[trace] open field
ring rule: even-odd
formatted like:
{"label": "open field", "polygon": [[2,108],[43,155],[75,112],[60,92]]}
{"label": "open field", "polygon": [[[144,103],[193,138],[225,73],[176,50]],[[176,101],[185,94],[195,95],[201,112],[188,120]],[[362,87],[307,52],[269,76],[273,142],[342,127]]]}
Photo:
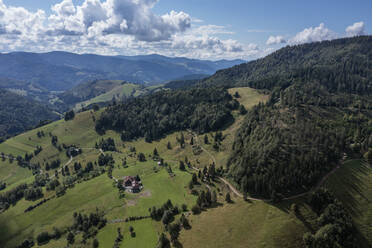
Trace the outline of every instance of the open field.
{"label": "open field", "polygon": [[25,168],[18,166],[16,161],[11,164],[10,164],[8,160],[4,161],[0,161],[0,181],[5,182],[7,186],[6,190],[10,189],[22,183],[27,183],[31,182],[32,178],[32,172],[29,170]]}
{"label": "open field", "polygon": [[191,218],[192,229],[187,231],[182,231],[180,240],[184,248],[193,247],[209,247],[213,248],[226,247],[302,247],[302,237],[306,229],[301,222],[286,212],[276,207],[263,202],[248,203],[238,199],[232,204],[224,204],[223,206],[209,210]]}

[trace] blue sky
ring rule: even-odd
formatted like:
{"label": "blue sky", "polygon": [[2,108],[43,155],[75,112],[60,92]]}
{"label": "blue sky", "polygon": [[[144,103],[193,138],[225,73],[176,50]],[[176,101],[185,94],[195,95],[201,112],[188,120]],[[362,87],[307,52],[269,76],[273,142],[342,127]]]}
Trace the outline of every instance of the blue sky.
{"label": "blue sky", "polygon": [[[0,11],[9,13],[7,18],[0,19],[0,27],[2,31],[0,37],[0,51],[5,52],[16,50],[36,51],[65,50],[75,52],[92,52],[102,54],[135,54],[158,53],[171,56],[183,56],[199,58],[237,58],[250,59],[263,56],[283,46],[335,38],[372,33],[372,1],[348,1],[344,0],[334,1],[305,1],[285,0],[279,1],[217,0],[54,0],[2,0],[3,5]],[[11,6],[23,7],[27,12],[23,18],[35,26],[27,25],[13,16],[18,12]],[[7,19],[13,18],[12,22],[17,24],[7,23]],[[12,42],[16,38],[17,43]]]}

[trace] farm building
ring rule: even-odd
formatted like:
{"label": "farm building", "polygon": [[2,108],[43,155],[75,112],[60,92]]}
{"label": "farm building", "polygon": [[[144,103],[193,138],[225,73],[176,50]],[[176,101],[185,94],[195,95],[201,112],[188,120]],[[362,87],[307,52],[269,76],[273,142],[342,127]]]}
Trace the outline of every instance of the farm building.
{"label": "farm building", "polygon": [[123,188],[127,191],[132,193],[136,193],[140,192],[143,188],[143,186],[140,178],[139,177],[139,176],[134,177],[132,176],[125,176],[123,180]]}

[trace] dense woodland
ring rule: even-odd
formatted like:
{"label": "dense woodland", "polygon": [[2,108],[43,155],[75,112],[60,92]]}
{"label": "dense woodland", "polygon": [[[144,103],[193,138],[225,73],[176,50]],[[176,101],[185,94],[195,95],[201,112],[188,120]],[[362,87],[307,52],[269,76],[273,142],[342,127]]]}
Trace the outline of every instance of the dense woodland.
{"label": "dense woodland", "polygon": [[226,90],[213,88],[205,89],[200,88],[182,91],[163,91],[146,96],[134,99],[126,103],[115,105],[107,108],[96,122],[96,128],[97,132],[102,133],[110,129],[121,132],[121,136],[123,141],[129,140],[141,137],[145,137],[147,142],[158,139],[172,132],[182,130],[191,129],[199,133],[203,133],[218,130],[232,123],[234,118],[231,114],[231,110],[239,108],[239,103],[230,96]]}
{"label": "dense woodland", "polygon": [[[258,81],[249,81],[248,85],[255,88],[271,90],[271,97],[268,103],[257,106],[248,112],[245,120],[237,134],[229,164],[229,175],[240,187],[242,191],[267,198],[275,199],[308,190],[313,186],[327,173],[340,163],[344,155],[361,157],[372,145],[372,79],[370,75],[372,65],[368,59],[372,56],[371,49],[372,37],[358,37],[285,48],[255,63],[266,64],[267,74],[261,70],[262,76],[256,70],[253,76],[240,72],[241,79],[231,82],[239,84],[247,78],[258,78]],[[298,63],[304,59],[302,65],[313,67],[299,69]],[[239,68],[235,67],[229,71],[225,71],[226,75],[230,73],[234,74]],[[278,73],[276,79],[271,75],[274,72]],[[239,69],[251,68],[247,64]],[[294,67],[294,71],[284,71]]]}
{"label": "dense woodland", "polygon": [[0,89],[0,142],[4,139],[11,136],[18,134],[36,126],[41,122],[47,120],[55,120],[59,117],[49,109],[49,108],[38,102],[5,90]]}
{"label": "dense woodland", "polygon": [[317,42],[293,46],[288,46],[277,51],[263,58],[227,69],[221,70],[209,78],[200,83],[203,86],[215,86],[217,85],[229,87],[238,86],[250,86],[254,88],[271,89],[277,87],[286,88],[290,84],[297,82],[317,81],[332,92],[337,92],[356,93],[363,94],[372,90],[372,36],[358,36],[360,37],[337,39],[337,40]]}

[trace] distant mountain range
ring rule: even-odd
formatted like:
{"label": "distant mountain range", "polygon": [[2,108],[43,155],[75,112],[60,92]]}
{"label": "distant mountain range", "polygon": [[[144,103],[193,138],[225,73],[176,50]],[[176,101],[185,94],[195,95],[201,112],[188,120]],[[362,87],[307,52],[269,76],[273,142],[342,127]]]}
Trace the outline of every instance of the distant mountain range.
{"label": "distant mountain range", "polygon": [[214,61],[183,58],[172,58],[154,54],[153,55],[133,56],[103,56],[91,54],[77,54],[65,52],[34,53],[20,52],[12,52],[14,53],[0,54],[0,78],[6,78],[19,81],[23,81],[49,91],[64,91],[70,89],[83,82],[92,81],[97,79],[120,80],[143,84],[153,84],[165,82],[195,74],[205,74],[209,75],[213,74],[218,70],[246,62],[242,60],[224,60]]}

